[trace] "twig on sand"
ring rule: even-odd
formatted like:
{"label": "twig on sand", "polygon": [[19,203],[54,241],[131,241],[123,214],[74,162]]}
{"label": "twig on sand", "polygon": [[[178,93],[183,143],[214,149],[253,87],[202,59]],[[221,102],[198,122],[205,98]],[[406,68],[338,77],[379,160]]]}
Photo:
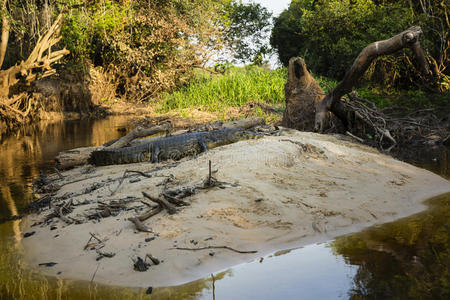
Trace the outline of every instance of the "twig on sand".
{"label": "twig on sand", "polygon": [[189,248],[179,247],[169,248],[169,250],[175,249],[178,250],[189,250],[194,251],[210,249],[227,249],[233,251],[237,253],[246,254],[253,253],[257,253],[257,251],[256,250],[246,251],[237,250],[228,246],[208,246],[204,247],[194,248]]}
{"label": "twig on sand", "polygon": [[127,175],[127,174],[132,173],[136,173],[140,175],[151,179],[152,175],[147,174],[141,171],[135,170],[127,170],[129,169],[125,170],[121,178],[120,179],[119,183],[115,189],[111,191],[110,197],[111,196],[113,196],[118,190],[121,186]]}
{"label": "twig on sand", "polygon": [[100,264],[101,263],[97,264],[97,267],[91,279],[90,283],[92,283],[98,270]]}
{"label": "twig on sand", "polygon": [[53,168],[60,179],[63,180],[64,178],[64,177],[59,170],[55,167]]}
{"label": "twig on sand", "polygon": [[100,243],[104,244],[102,240],[95,236],[93,233],[89,232],[89,233],[91,236],[91,237],[95,239]]}
{"label": "twig on sand", "polygon": [[215,300],[215,278],[213,274],[211,272],[212,282],[212,286],[213,296],[213,300]]}
{"label": "twig on sand", "polygon": [[79,182],[86,180],[87,180],[103,176],[103,174],[99,174],[91,176],[90,176],[83,178],[74,180],[61,184],[60,187],[71,184]]}
{"label": "twig on sand", "polygon": [[154,197],[145,192],[142,192],[143,196],[154,202],[158,204],[162,207],[167,210],[169,214],[173,214],[177,213],[177,209],[171,204],[167,201],[165,199],[159,198]]}
{"label": "twig on sand", "polygon": [[52,209],[53,207],[54,213],[54,215],[58,216],[61,220],[68,224],[72,224],[74,222],[65,216],[64,215],[64,210],[71,206],[73,200],[71,199],[61,206],[59,207],[55,206],[51,201],[49,204]]}
{"label": "twig on sand", "polygon": [[148,211],[140,216],[127,218],[129,219],[128,220],[135,224],[137,230],[144,232],[152,232],[152,230],[147,228],[142,222],[155,215],[162,211],[163,208],[159,205],[155,208],[153,208]]}

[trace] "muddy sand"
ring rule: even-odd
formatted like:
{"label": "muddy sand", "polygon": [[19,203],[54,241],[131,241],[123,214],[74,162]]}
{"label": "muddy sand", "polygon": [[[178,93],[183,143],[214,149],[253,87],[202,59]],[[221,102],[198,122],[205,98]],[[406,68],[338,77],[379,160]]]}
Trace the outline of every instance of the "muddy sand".
{"label": "muddy sand", "polygon": [[[151,173],[151,178],[131,173],[117,189],[125,170],[149,171],[172,163],[168,162],[158,164],[144,163],[98,167],[86,174],[86,167],[77,168],[63,173],[65,182],[96,176],[89,179],[62,186],[55,196],[63,196],[74,204],[72,211],[64,216],[77,220],[84,220],[83,224],[69,224],[56,217],[43,224],[31,226],[43,221],[54,209],[48,209],[28,217],[26,231],[36,231],[34,235],[23,240],[25,255],[29,267],[49,275],[90,281],[94,276],[94,281],[104,284],[141,287],[175,285],[194,280],[243,262],[248,262],[275,251],[328,240],[339,235],[359,230],[364,227],[389,221],[421,211],[425,208],[424,200],[450,191],[450,182],[430,172],[396,160],[373,149],[332,136],[288,130],[280,136],[269,136],[256,140],[243,141],[211,150],[193,159],[187,159],[174,166]],[[200,190],[194,195],[183,199],[191,205],[178,208],[178,213],[169,215],[166,209],[142,223],[154,232],[140,232],[128,218],[143,214],[150,209],[140,201],[151,202],[142,196],[142,191],[156,197],[164,190],[197,185],[204,181],[208,174],[208,161],[211,161],[216,180],[227,183],[223,186]],[[114,216],[96,219],[93,215],[98,212],[99,203],[122,203],[126,209],[111,212]],[[133,262],[150,254],[162,261],[157,265],[151,265],[146,272],[134,271]],[[257,253],[237,253],[229,249],[181,250],[171,248],[196,248],[208,246],[227,246],[240,251],[257,251]],[[99,252],[116,255],[99,259]],[[47,262],[58,263],[51,267],[37,265]],[[102,243],[91,237],[93,233]]]}

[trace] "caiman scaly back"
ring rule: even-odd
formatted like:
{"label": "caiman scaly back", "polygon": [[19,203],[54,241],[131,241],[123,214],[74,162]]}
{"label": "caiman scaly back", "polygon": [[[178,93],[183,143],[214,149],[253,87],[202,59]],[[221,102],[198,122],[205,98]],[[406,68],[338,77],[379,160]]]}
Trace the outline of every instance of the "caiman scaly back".
{"label": "caiman scaly back", "polygon": [[243,140],[260,138],[262,135],[239,129],[221,129],[211,131],[186,133],[169,137],[156,139],[153,141],[140,145],[132,147],[128,147],[117,149],[101,150],[92,152],[89,162],[99,166],[106,165],[121,164],[142,162],[146,161],[157,162],[170,159],[178,160],[184,157],[198,154],[209,149]]}

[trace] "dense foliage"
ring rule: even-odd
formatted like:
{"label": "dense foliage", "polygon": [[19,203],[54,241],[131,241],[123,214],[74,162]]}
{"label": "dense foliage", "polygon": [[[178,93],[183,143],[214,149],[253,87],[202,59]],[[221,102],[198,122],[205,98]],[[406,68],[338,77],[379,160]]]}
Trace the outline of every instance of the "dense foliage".
{"label": "dense foliage", "polygon": [[270,32],[271,18],[271,14],[268,9],[257,3],[251,3],[245,4],[240,1],[231,1],[226,7],[227,17],[227,21],[225,25],[224,39],[227,43],[236,61],[243,62],[247,62],[251,61],[257,64],[261,63],[263,58],[271,52],[267,42]]}
{"label": "dense foliage", "polygon": [[[339,79],[351,65],[358,54],[365,46],[375,41],[388,38],[405,30],[414,24],[422,27],[424,33],[421,42],[433,71],[433,79],[427,81],[441,90],[445,90],[449,88],[450,71],[447,67],[450,59],[450,43],[448,11],[448,2],[439,0],[419,1],[343,0],[293,0],[288,9],[282,12],[279,17],[275,18],[271,39],[271,44],[276,50],[282,63],[286,66],[290,57],[297,56],[304,57],[312,71],[318,74]],[[387,86],[393,85],[399,86],[416,82],[421,75],[414,68],[410,58],[412,53],[406,50],[393,55],[379,58],[371,67],[366,75],[369,79]]]}
{"label": "dense foliage", "polygon": [[89,78],[89,71],[94,67],[101,67],[108,76],[108,82],[114,85],[118,95],[129,100],[143,101],[154,98],[158,93],[182,86],[192,78],[194,68],[204,68],[206,62],[222,53],[227,53],[227,57],[242,61],[257,59],[268,52],[261,40],[268,35],[268,26],[270,22],[270,13],[259,4],[244,4],[239,0],[184,0],[110,0],[92,1],[70,0],[61,1],[51,0],[46,1],[30,0],[8,0],[6,12],[12,28],[5,65],[10,66],[27,57],[40,36],[48,29],[57,14],[63,13],[65,21],[62,30],[62,41],[58,44],[68,48],[71,52],[64,67],[80,77]]}
{"label": "dense foliage", "polygon": [[217,26],[221,21],[220,11],[225,2],[220,0],[208,1],[193,0],[187,1],[151,1],[147,0],[129,1],[108,1],[94,2],[87,7],[70,9],[67,15],[67,22],[63,32],[63,41],[72,52],[72,59],[78,62],[78,67],[87,61],[105,68],[114,76],[117,87],[117,92],[123,95],[128,99],[147,100],[153,97],[156,93],[174,88],[183,84],[189,79],[194,67],[200,67],[208,58],[211,52],[222,46],[220,31]]}

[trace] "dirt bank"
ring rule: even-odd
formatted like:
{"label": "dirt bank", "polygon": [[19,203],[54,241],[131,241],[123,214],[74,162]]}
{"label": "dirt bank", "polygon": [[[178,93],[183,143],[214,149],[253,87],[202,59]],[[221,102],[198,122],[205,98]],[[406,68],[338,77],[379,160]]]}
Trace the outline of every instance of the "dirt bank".
{"label": "dirt bank", "polygon": [[[93,176],[97,177],[65,185],[57,192],[57,196],[67,195],[67,201],[73,200],[74,208],[68,216],[86,223],[68,225],[59,218],[53,218],[50,222],[25,229],[36,233],[22,241],[29,266],[47,274],[76,279],[91,280],[107,284],[129,286],[159,286],[180,284],[239,263],[249,261],[274,251],[326,240],[341,234],[355,231],[365,226],[385,222],[420,211],[424,208],[422,202],[428,198],[450,191],[450,182],[430,172],[393,159],[367,147],[330,136],[293,131],[285,131],[281,136],[269,136],[258,140],[244,141],[214,149],[193,159],[183,161],[175,166],[156,171],[150,179],[136,174],[125,180],[114,195],[110,196],[116,189],[125,169],[146,172],[169,163],[154,164],[144,163],[94,168],[94,173],[83,174],[87,168],[79,168],[63,173],[65,182]],[[208,175],[208,160],[217,171],[213,176],[228,185],[202,190],[184,200],[191,204],[179,209],[179,213],[170,215],[164,210],[143,223],[155,233],[138,232],[128,218],[144,213],[148,208],[143,203],[142,191],[158,197],[162,190],[200,184]],[[122,209],[118,215],[96,220],[86,220],[99,205],[99,200],[103,203],[124,203],[127,209]],[[133,270],[133,262],[138,256],[144,258],[148,252],[162,261],[159,265],[152,265],[145,273]],[[226,249],[211,249],[195,251],[170,249],[176,247],[198,248],[206,246],[228,246],[238,250],[256,250],[257,253],[242,254]],[[100,243],[90,237],[91,232],[105,245],[99,251],[103,253],[115,253],[112,258],[105,257],[96,261],[99,255],[94,249]],[[52,209],[28,217],[27,225],[42,222]],[[37,266],[47,262],[57,262],[53,267]],[[98,187],[85,195],[75,196],[93,188]]]}

